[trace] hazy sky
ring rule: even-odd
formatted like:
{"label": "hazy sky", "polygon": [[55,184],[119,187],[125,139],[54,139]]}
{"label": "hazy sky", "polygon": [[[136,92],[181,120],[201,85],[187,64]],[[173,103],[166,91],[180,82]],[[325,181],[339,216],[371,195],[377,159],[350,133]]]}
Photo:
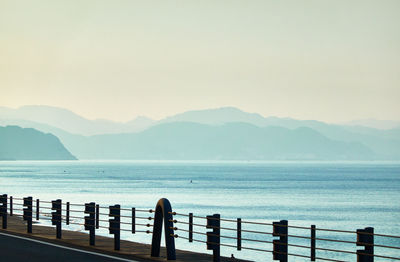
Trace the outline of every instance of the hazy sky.
{"label": "hazy sky", "polygon": [[247,111],[260,113],[265,116],[287,116],[302,119],[315,119],[333,122],[364,118],[400,120],[400,1],[302,0],[284,1],[223,0],[172,1],[94,0],[36,1],[0,0],[0,106],[15,107],[30,104],[40,104],[64,107],[89,118],[106,118],[116,120],[128,120],[140,115],[159,118],[187,110],[226,106],[235,106]]}

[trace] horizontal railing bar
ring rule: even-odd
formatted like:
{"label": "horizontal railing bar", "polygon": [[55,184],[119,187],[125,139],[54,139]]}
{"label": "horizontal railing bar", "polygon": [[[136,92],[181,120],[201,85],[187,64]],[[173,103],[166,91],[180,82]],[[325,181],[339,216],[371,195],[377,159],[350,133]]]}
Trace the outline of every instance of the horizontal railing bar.
{"label": "horizontal railing bar", "polygon": [[258,222],[248,221],[243,220],[240,222],[244,223],[249,224],[266,225],[271,226],[274,224],[270,223],[266,223]]}
{"label": "horizontal railing bar", "polygon": [[[25,200],[23,198],[19,198],[13,197],[13,200]],[[8,198],[10,198],[9,196]]]}
{"label": "horizontal railing bar", "polygon": [[[149,220],[153,220],[153,217],[147,217],[135,216],[136,219],[142,219]],[[132,216],[120,215],[112,215],[116,217],[132,218]],[[110,215],[107,213],[99,213],[99,215],[103,215],[108,216]]]}
{"label": "horizontal railing bar", "polygon": [[[71,203],[68,205],[72,206],[76,206],[85,207],[85,205],[83,204],[77,204]],[[64,202],[63,204],[65,204]]]}
{"label": "horizontal railing bar", "polygon": [[[235,222],[235,223],[238,221],[230,219],[218,218],[214,218],[210,217],[209,219],[213,220],[217,220],[229,222]],[[181,213],[173,212],[167,212],[170,214],[175,215],[184,216],[188,217],[190,215]],[[193,215],[193,218],[196,218],[207,219],[206,217],[198,216]]]}
{"label": "horizontal railing bar", "polygon": [[[220,227],[213,226],[209,226],[208,228],[217,228],[227,230],[235,231],[238,229],[234,228],[236,229],[232,228]],[[174,220],[170,220],[170,222],[185,224],[190,224],[187,222]],[[197,224],[193,223],[189,223],[195,226],[203,227],[207,227],[206,225]]]}
{"label": "horizontal railing bar", "polygon": [[[138,212],[141,212],[152,213],[155,211],[151,209],[134,209]],[[131,209],[129,208],[110,208],[112,209],[116,209],[126,211],[131,211]],[[110,209],[109,207],[101,206],[99,206],[99,208],[104,209]]]}
{"label": "horizontal railing bar", "polygon": [[[274,252],[278,254],[286,254],[290,256],[293,256],[306,258],[310,258],[311,257],[303,255],[290,253],[278,252],[276,251]],[[242,249],[252,250],[256,251],[260,251],[265,252],[272,253],[275,251],[270,250],[259,249],[255,248],[242,247]],[[198,242],[217,245],[219,244],[217,243],[209,242],[196,239],[193,239],[193,241]],[[343,262],[347,262],[342,260],[327,259],[323,258],[319,258],[317,259],[328,261]],[[218,245],[222,246],[225,246],[234,248],[238,247],[236,245],[220,244]],[[189,238],[184,237],[177,235],[173,235],[172,233],[172,236],[185,239],[188,240]]]}
{"label": "horizontal railing bar", "polygon": [[[13,205],[24,206],[22,203],[18,203],[14,202]],[[26,205],[29,206],[34,206],[32,205]]]}

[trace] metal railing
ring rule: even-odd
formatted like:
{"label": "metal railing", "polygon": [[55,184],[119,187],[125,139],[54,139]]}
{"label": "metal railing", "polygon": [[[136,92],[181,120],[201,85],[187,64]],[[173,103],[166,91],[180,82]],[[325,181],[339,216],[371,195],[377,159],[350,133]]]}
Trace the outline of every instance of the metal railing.
{"label": "metal railing", "polygon": [[[176,260],[176,255],[174,238],[179,238],[194,242],[206,244],[207,250],[213,250],[213,261],[221,261],[221,248],[259,252],[272,254],[273,260],[284,262],[290,257],[295,257],[317,261],[347,261],[345,260],[337,259],[338,255],[355,255],[359,262],[371,262],[375,258],[400,261],[400,247],[383,243],[375,243],[375,238],[384,239],[393,239],[400,242],[400,236],[395,235],[375,233],[372,227],[354,230],[342,230],[316,227],[314,224],[309,227],[292,225],[285,220],[270,223],[257,221],[221,218],[219,214],[207,216],[197,216],[192,213],[185,214],[173,211],[170,202],[166,199],[160,199],[157,203],[155,209],[121,208],[121,205],[102,206],[93,202],[82,204],[64,202],[60,199],[49,201],[35,199],[35,202],[32,197],[16,198],[0,195],[0,213],[3,229],[7,229],[7,216],[21,216],[27,223],[27,232],[32,234],[32,220],[49,219],[56,228],[56,238],[62,238],[62,225],[76,225],[83,226],[89,232],[89,245],[95,245],[95,233],[97,228],[108,229],[110,234],[114,235],[114,250],[120,250],[120,235],[122,231],[134,234],[139,233],[152,234],[151,256],[156,257],[160,256],[160,246],[163,226],[164,226],[167,260]],[[346,239],[341,238],[317,237],[317,234],[322,234],[327,232],[347,235]],[[396,256],[373,252],[375,247],[381,250],[391,250]],[[307,232],[303,234],[288,233],[290,230]],[[336,249],[330,245],[339,244],[346,248]],[[316,255],[320,253],[327,254],[334,253],[335,257]],[[304,250],[304,252],[291,252],[292,247],[295,250]],[[326,247],[323,243],[327,243],[331,246]],[[108,216],[108,221],[103,217]],[[108,213],[103,210],[108,209]],[[108,226],[103,225],[108,222]],[[354,240],[349,240],[350,236]],[[347,248],[351,244],[351,249]]]}
{"label": "metal railing", "polygon": [[[21,217],[26,221],[27,227],[27,233],[32,233],[32,226],[33,220],[44,220],[51,221],[52,225],[56,227],[56,238],[62,239],[62,227],[64,223],[66,226],[73,225],[83,226],[85,230],[89,232],[89,241],[90,245],[95,245],[95,233],[96,229],[108,229],[110,234],[114,234],[114,250],[120,250],[120,235],[121,231],[134,234],[139,233],[152,234],[153,223],[142,223],[143,220],[151,221],[155,219],[152,215],[146,216],[147,212],[149,214],[155,213],[153,209],[122,208],[118,205],[109,206],[109,207],[97,205],[93,202],[81,204],[67,202],[63,203],[61,199],[50,201],[36,199],[34,202],[32,197],[18,198],[5,195],[0,195],[0,215],[2,218],[2,229],[7,229],[8,225],[7,220],[7,216],[16,216]],[[104,223],[108,223],[108,226],[100,225],[100,222]],[[122,210],[124,213],[129,212],[129,215],[120,214]],[[105,213],[104,209],[108,209],[108,213]],[[108,220],[104,219],[104,216],[108,216]],[[168,238],[173,240],[173,236]]]}
{"label": "metal railing", "polygon": [[[213,250],[214,257],[213,261],[220,261],[220,248],[223,247],[239,250],[249,250],[267,253],[272,253],[273,259],[283,262],[288,261],[288,257],[300,257],[314,261],[318,260],[323,261],[346,261],[320,256],[316,256],[317,251],[333,252],[337,254],[354,254],[359,262],[372,261],[377,258],[399,261],[400,257],[396,257],[374,253],[374,247],[396,250],[400,256],[400,247],[374,243],[374,236],[389,238],[399,239],[400,236],[394,235],[374,233],[374,229],[370,227],[353,231],[322,228],[319,228],[314,225],[307,227],[291,225],[285,220],[269,223],[242,220],[241,218],[233,219],[228,219],[220,218],[219,213],[212,216],[195,216],[191,213],[187,214],[172,212],[175,217],[173,221],[174,225],[173,229],[177,232],[174,237],[188,240],[190,242],[194,242],[207,243],[207,250]],[[348,250],[320,247],[316,246],[316,240],[326,242],[334,242],[344,244],[350,244],[365,248],[357,250]],[[326,232],[332,232],[348,234],[352,234],[356,237],[354,241],[337,239],[316,237],[317,231]],[[269,230],[252,230],[242,228],[246,224],[273,227]],[[249,246],[243,246],[241,242],[252,243],[259,243],[272,246],[272,249],[261,248],[257,248]],[[288,232],[290,228],[305,230],[309,231],[309,236],[292,234]],[[308,250],[309,255],[295,253],[287,251],[289,247],[299,248]],[[309,245],[288,243],[288,238],[295,239],[309,240]],[[252,236],[256,235],[271,236],[271,240],[260,239]],[[224,239],[227,240],[235,240],[236,244],[220,242]],[[206,240],[193,238],[193,235],[202,236],[206,236]],[[207,223],[193,222],[194,218],[205,221]],[[221,226],[221,221],[229,225],[227,226]],[[242,233],[246,233],[249,237],[243,237]],[[210,228],[213,231],[203,232]],[[221,231],[227,232],[223,235]],[[274,240],[273,237],[280,237]],[[236,231],[236,235],[231,234]],[[197,230],[192,229],[196,226]]]}

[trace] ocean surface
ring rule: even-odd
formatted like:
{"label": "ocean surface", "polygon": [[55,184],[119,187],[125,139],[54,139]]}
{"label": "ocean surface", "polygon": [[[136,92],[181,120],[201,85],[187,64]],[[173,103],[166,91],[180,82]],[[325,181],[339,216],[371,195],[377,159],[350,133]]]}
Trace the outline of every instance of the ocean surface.
{"label": "ocean surface", "polygon": [[[44,200],[60,199],[79,204],[92,201],[105,207],[114,204],[121,204],[122,208],[153,209],[160,198],[168,198],[175,212],[186,214],[192,212],[196,216],[204,216],[219,213],[222,218],[269,223],[285,219],[292,225],[309,227],[312,223],[318,228],[338,229],[352,231],[366,227],[374,227],[375,233],[400,235],[400,163],[396,162],[203,162],[113,161],[0,161],[0,193],[19,198],[30,196]],[[271,252],[245,250],[238,251],[234,248],[224,246],[220,249],[223,255],[259,261],[271,261]],[[244,232],[242,236],[264,242],[243,241],[241,246],[262,249],[268,251],[272,250],[272,245],[268,242],[278,238],[269,235]],[[176,248],[210,253],[203,242],[190,243],[185,239],[177,238]],[[317,237],[351,241],[356,241],[356,234],[325,231],[317,231]],[[354,252],[357,248],[355,244],[331,242],[318,240],[317,247],[345,250]],[[336,252],[317,250],[317,256],[348,261],[355,261],[355,254],[340,254]],[[127,231],[123,231],[121,238],[150,244],[151,235],[139,232],[134,235]],[[243,224],[241,229],[272,233],[272,227],[267,225]],[[375,243],[400,247],[400,239],[376,237]],[[375,248],[375,254],[400,257],[400,250],[383,248]],[[309,237],[310,231],[305,229],[289,228],[289,234]],[[309,239],[290,237],[288,243],[309,246]],[[309,255],[309,250],[304,248],[289,246],[289,253]],[[222,230],[221,235],[235,238],[236,232],[231,230]],[[228,228],[236,228],[236,224],[224,220],[220,226]],[[225,238],[220,241],[228,245],[236,245],[236,239]],[[102,216],[101,226],[107,227],[108,216]],[[290,261],[310,261],[300,257],[290,257]],[[100,228],[96,234],[108,235],[106,228]],[[187,238],[188,232],[177,230],[176,234]],[[204,235],[193,234],[196,240],[205,241]],[[71,230],[83,230],[81,225],[70,225]],[[187,222],[188,218],[184,216],[174,216],[179,221]],[[206,232],[206,228],[194,226],[196,232]],[[195,218],[194,223],[205,224],[204,219]],[[177,223],[178,228],[186,230],[188,225]],[[149,213],[139,211],[138,216],[148,217]],[[137,226],[137,230],[148,230],[146,226]],[[73,206],[74,210],[82,210],[81,206]],[[136,221],[147,225],[148,220]],[[377,257],[375,261],[389,261]],[[41,223],[50,224],[44,219],[40,219]],[[75,213],[74,216],[81,217],[83,213]],[[16,208],[21,201],[15,199]],[[121,227],[130,230],[129,224]],[[107,214],[108,209],[102,209],[102,213]],[[82,223],[77,217],[73,222]],[[129,218],[125,218],[121,221],[130,222]],[[128,210],[124,214],[129,215]]]}

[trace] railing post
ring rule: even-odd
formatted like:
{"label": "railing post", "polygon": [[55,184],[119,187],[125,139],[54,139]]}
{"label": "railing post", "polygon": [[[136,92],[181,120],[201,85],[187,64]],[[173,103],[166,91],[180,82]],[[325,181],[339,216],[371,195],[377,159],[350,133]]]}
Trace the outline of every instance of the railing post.
{"label": "railing post", "polygon": [[59,239],[61,239],[62,231],[62,215],[61,217],[62,211],[62,200],[60,199],[56,199],[58,200],[52,201],[52,210],[55,212],[52,212],[52,225],[55,225],[56,227],[56,237]]}
{"label": "railing post", "polygon": [[36,199],[36,220],[39,220],[39,206],[40,202],[39,199]]}
{"label": "railing post", "polygon": [[188,223],[189,229],[189,242],[193,242],[193,213],[189,213],[189,225]]}
{"label": "railing post", "polygon": [[311,256],[311,261],[315,261],[316,244],[316,227],[315,225],[311,225],[311,249],[310,252],[311,250],[310,258]]}
{"label": "railing post", "polygon": [[242,231],[241,226],[241,218],[237,218],[237,250],[239,250],[240,252],[241,248],[241,229]]}
{"label": "railing post", "polygon": [[32,197],[27,197],[23,198],[23,206],[27,208],[23,208],[23,220],[27,221],[27,231],[28,233],[32,233],[32,216],[33,214],[32,209],[32,205],[33,201]]}
{"label": "railing post", "polygon": [[136,222],[135,224],[136,218],[135,209],[133,206],[132,211],[132,224],[131,222],[132,226],[132,234],[135,234],[135,228]]}
{"label": "railing post", "polygon": [[213,261],[216,262],[220,262],[220,216],[219,214],[215,214],[211,216],[207,216],[207,223],[206,228],[211,228],[212,230],[211,232],[207,232],[207,250],[213,250]]}
{"label": "railing post", "polygon": [[287,262],[288,260],[288,221],[286,220],[282,220],[278,222],[273,222],[273,236],[278,236],[281,238],[278,240],[273,240],[273,260],[278,260],[281,262]]}
{"label": "railing post", "polygon": [[96,229],[99,229],[99,206],[97,203],[96,208]]}
{"label": "railing post", "polygon": [[10,216],[13,216],[13,198],[14,197],[10,196]]}
{"label": "railing post", "polygon": [[151,257],[159,257],[160,253],[160,248],[162,232],[162,226],[164,221],[165,241],[166,248],[167,254],[167,260],[176,260],[175,242],[174,237],[173,221],[172,208],[170,203],[168,199],[162,198],[157,203],[155,210],[153,230],[151,252]]}
{"label": "railing post", "polygon": [[2,194],[4,195],[0,196],[0,214],[2,218],[2,229],[7,229],[7,194]]}
{"label": "railing post", "polygon": [[374,260],[374,228],[370,227],[368,227],[364,229],[358,229],[357,232],[357,238],[356,245],[358,246],[362,246],[365,248],[362,250],[357,250],[357,262],[373,262]]}
{"label": "railing post", "polygon": [[120,250],[120,205],[116,205],[112,206],[109,206],[109,217],[110,215],[111,219],[109,219],[109,232],[110,234],[114,234],[114,250]]}
{"label": "railing post", "polygon": [[85,230],[89,230],[90,241],[90,245],[95,245],[95,203],[93,202],[89,203],[85,203],[85,209],[84,213],[89,215],[84,217],[85,223],[85,227],[84,225]]}
{"label": "railing post", "polygon": [[66,225],[69,225],[70,213],[70,202],[67,202],[66,205]]}

